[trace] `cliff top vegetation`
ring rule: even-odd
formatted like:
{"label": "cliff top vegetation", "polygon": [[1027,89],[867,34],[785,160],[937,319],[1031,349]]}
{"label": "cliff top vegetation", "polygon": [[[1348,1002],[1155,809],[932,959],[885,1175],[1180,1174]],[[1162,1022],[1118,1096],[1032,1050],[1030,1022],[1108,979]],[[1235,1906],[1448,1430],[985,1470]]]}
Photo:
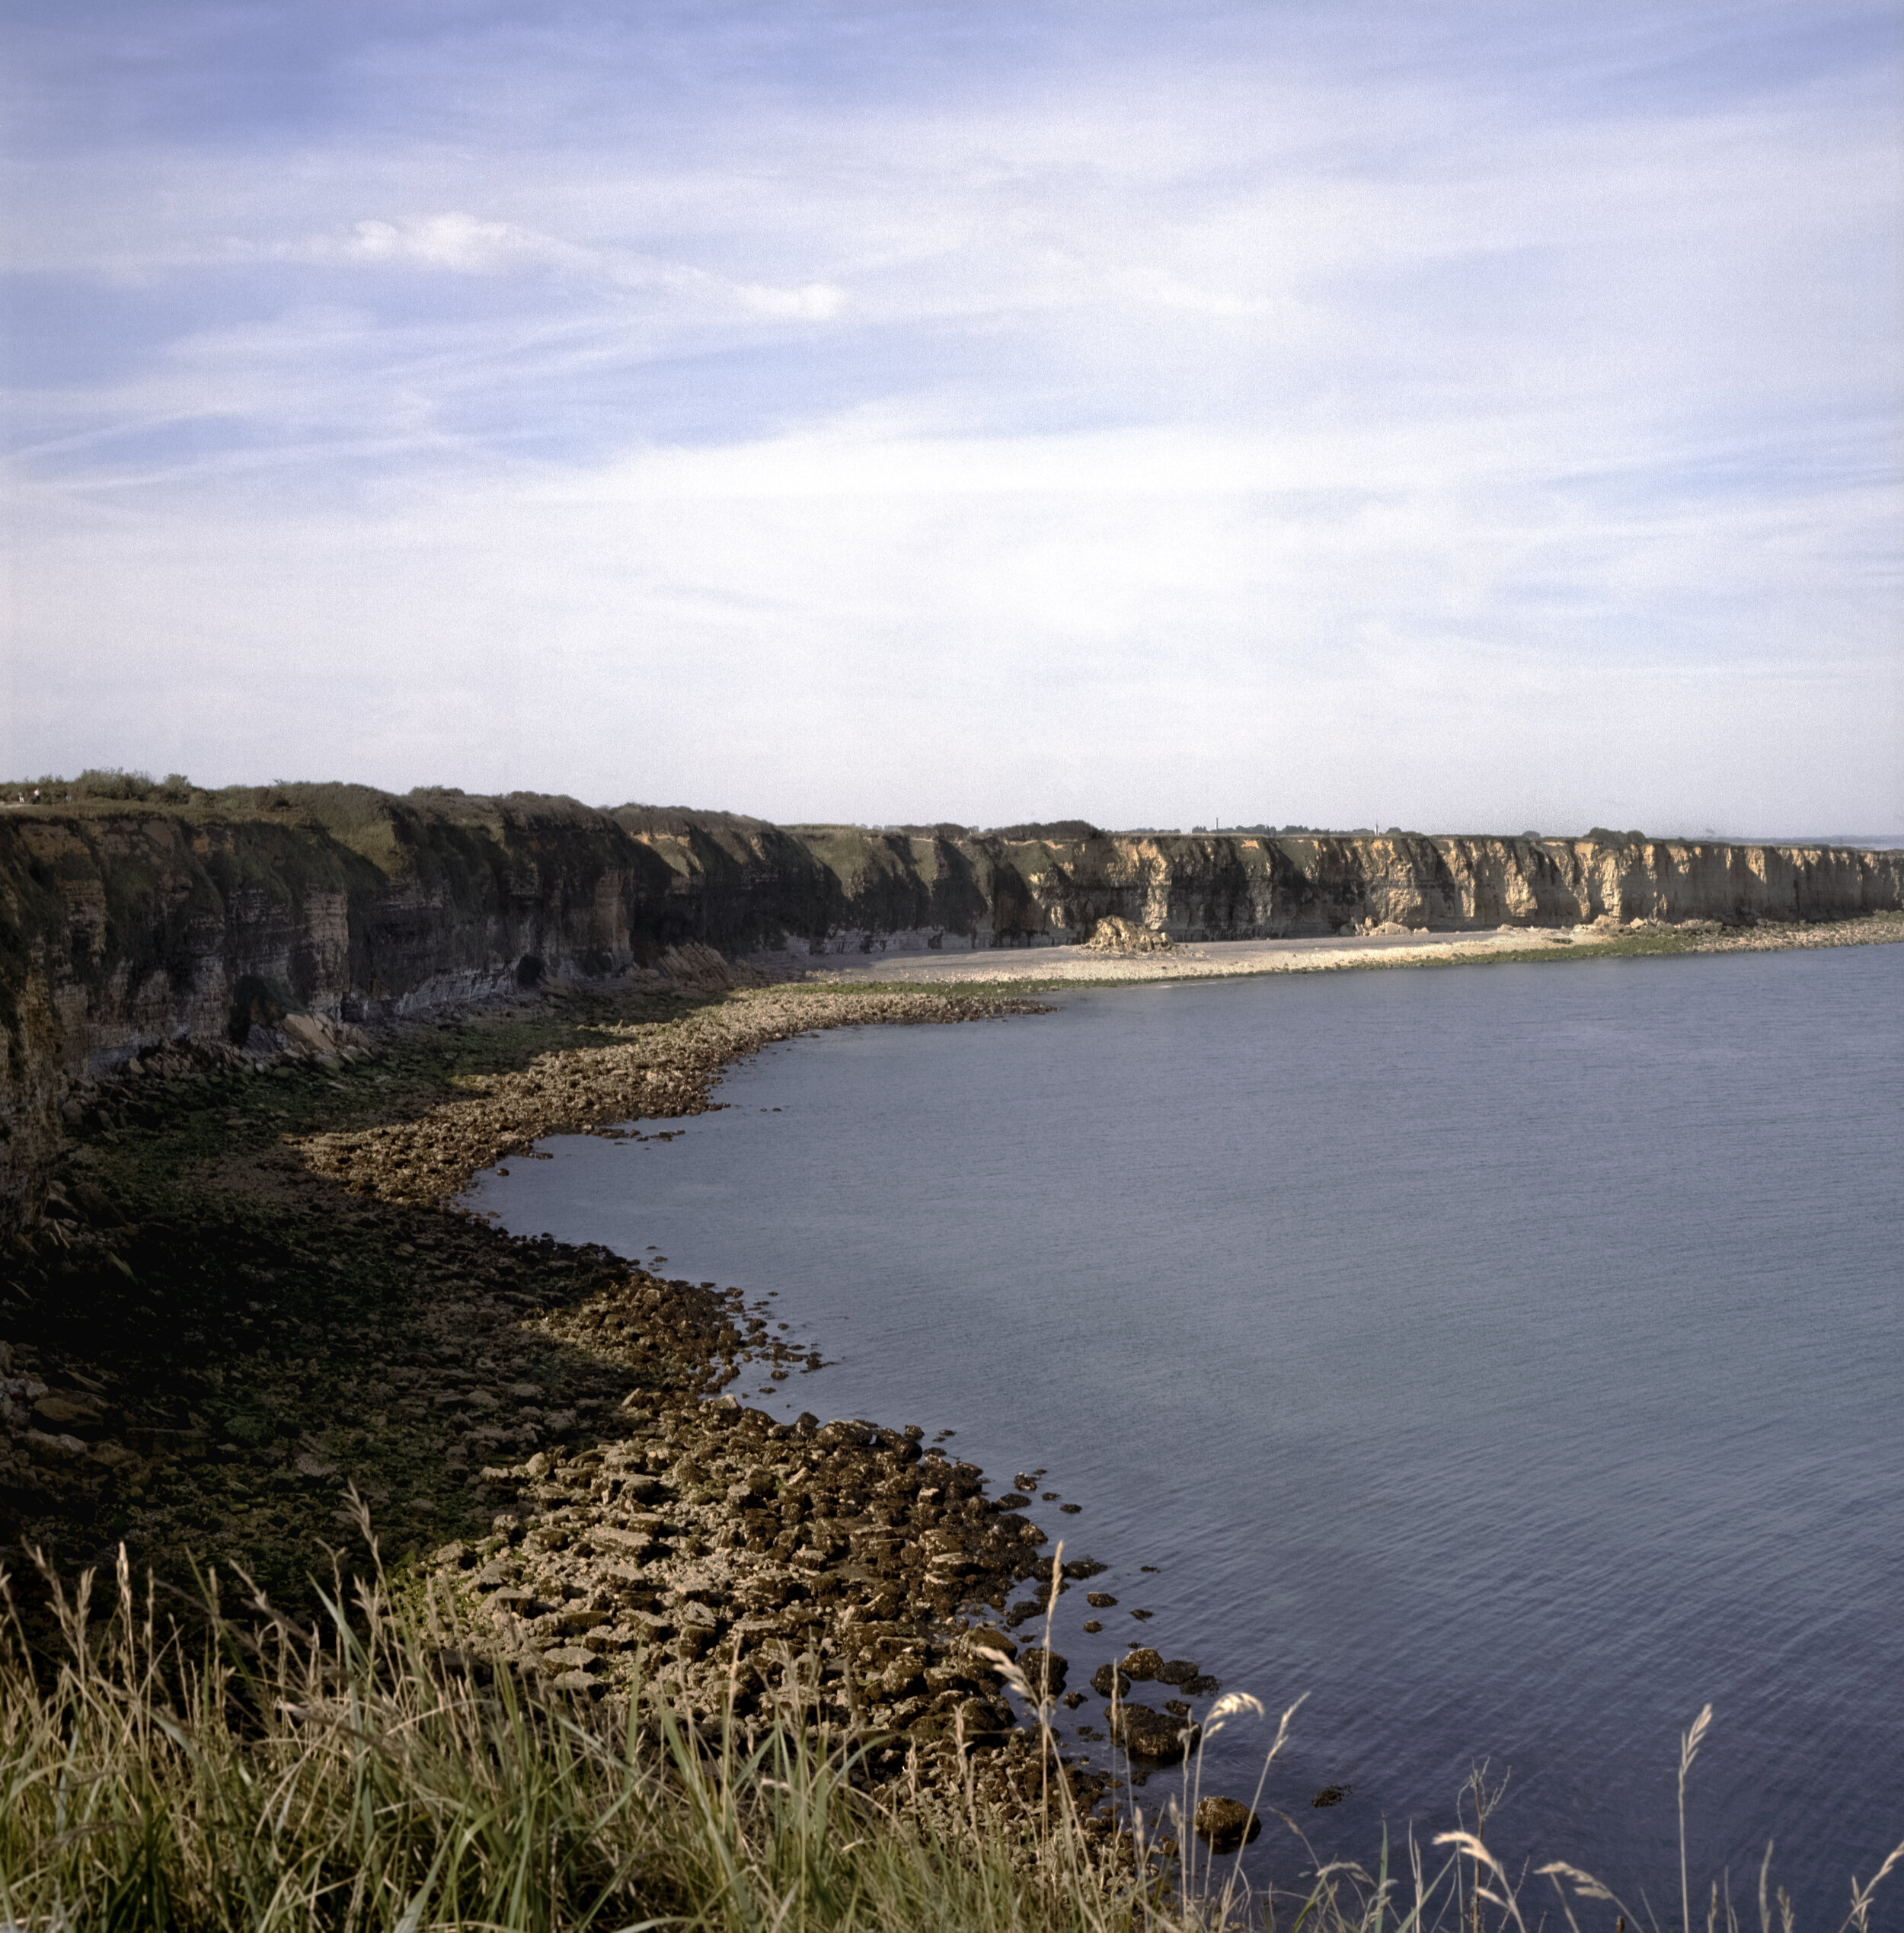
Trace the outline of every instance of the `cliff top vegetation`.
{"label": "cliff top vegetation", "polygon": [[39,809],[94,817],[143,812],[194,822],[258,823],[320,829],[360,855],[382,864],[396,857],[404,842],[394,829],[407,819],[500,835],[507,830],[612,823],[637,840],[740,835],[744,839],[783,834],[807,841],[905,839],[917,842],[1068,844],[1106,839],[1260,838],[1286,839],[1478,839],[1589,845],[1617,851],[1649,844],[1759,846],[1771,843],[1836,849],[1878,849],[1899,844],[1896,836],[1832,837],[1766,842],[1710,832],[1660,834],[1595,826],[1581,832],[1448,831],[1430,833],[1402,826],[1334,827],[1262,822],[1220,826],[1101,827],[1081,818],[982,827],[950,821],[875,825],[843,822],[777,822],[722,809],[629,802],[595,807],[570,796],[523,791],[487,795],[449,785],[420,785],[401,794],[350,781],[276,781],[267,784],[203,788],[180,772],[156,778],[145,771],[90,767],[72,778],[53,773],[0,781],[0,813]]}

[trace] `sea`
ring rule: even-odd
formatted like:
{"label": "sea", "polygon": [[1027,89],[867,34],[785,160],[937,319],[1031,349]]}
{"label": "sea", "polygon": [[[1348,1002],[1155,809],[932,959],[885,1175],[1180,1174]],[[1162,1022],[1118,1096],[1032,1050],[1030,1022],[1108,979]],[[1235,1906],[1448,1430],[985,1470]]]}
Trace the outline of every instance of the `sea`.
{"label": "sea", "polygon": [[[1048,1014],[949,1026],[867,1026],[803,1037],[730,1070],[711,1112],[664,1143],[560,1137],[471,1197],[515,1232],[600,1242],[671,1274],[741,1288],[826,1366],[732,1388],[759,1409],[916,1424],[1004,1490],[1032,1475],[1051,1540],[1108,1567],[1059,1599],[1052,1636],[1075,1686],[1132,1644],[1148,1644],[1263,1701],[1209,1740],[1201,1788],[1255,1801],[1269,1828],[1248,1857],[1259,1877],[1294,1885],[1314,1858],[1396,1859],[1472,1815],[1474,1775],[1493,1800],[1487,1843],[1517,1872],[1557,1859],[1599,1875],[1631,1907],[1678,1913],[1679,1741],[1707,1704],[1714,1715],[1686,1781],[1687,1851],[1695,1893],[1721,1880],[1752,1917],[1765,1848],[1805,1926],[1839,1926],[1860,1878],[1904,1837],[1904,946],[1292,974],[1058,993]],[[1101,1751],[1097,1699],[1059,1717],[1080,1752]],[[1181,1786],[1158,1772],[1129,1797],[1154,1810]],[[1264,1768],[1277,1714],[1299,1700],[1288,1744]],[[1902,1878],[1877,1909],[1874,1925],[1904,1925]]]}

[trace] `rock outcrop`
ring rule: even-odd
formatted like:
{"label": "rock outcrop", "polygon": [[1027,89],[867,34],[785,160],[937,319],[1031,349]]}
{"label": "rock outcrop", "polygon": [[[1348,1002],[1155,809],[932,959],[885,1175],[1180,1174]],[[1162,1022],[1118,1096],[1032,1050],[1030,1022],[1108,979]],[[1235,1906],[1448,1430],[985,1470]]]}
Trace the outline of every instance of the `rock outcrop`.
{"label": "rock outcrop", "polygon": [[0,811],[0,1221],[30,1212],[75,1093],[155,1047],[258,1055],[337,1051],[355,1024],[580,977],[701,991],[759,976],[733,963],[748,954],[797,966],[846,952],[982,948],[1143,937],[1143,944],[1394,929],[1573,925],[1601,919],[1749,922],[1839,919],[1904,906],[1904,852],[1740,845],[1596,832],[1582,839],[1108,835],[1078,823],[982,835],[961,829],[782,828],[734,815],[628,807],[608,812],[534,794],[484,799],[439,790],[396,797],[359,786],[289,785],[248,791],[12,807]]}

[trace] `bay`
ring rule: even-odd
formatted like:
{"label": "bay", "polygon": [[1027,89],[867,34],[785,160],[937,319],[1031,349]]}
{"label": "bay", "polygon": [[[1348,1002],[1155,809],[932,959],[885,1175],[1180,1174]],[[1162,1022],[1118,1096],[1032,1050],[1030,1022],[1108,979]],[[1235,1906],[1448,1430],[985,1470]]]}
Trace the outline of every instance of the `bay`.
{"label": "bay", "polygon": [[[1503,1855],[1567,1858],[1664,1910],[1676,1885],[1676,1737],[1708,1699],[1717,1717],[1690,1783],[1692,1866],[1751,1895],[1767,1838],[1807,1924],[1839,1923],[1849,1871],[1868,1874],[1904,1829],[1904,948],[1865,949],[1292,976],[1065,994],[1052,1014],[957,1027],[855,1028],[794,1042],[730,1073],[714,1113],[667,1144],[563,1138],[474,1194],[510,1228],[669,1257],[666,1272],[765,1293],[829,1366],[743,1399],[768,1410],[920,1423],[1005,1487],[1021,1469],[1081,1510],[1036,1513],[1120,1601],[1091,1637],[1081,1588],[1061,1599],[1054,1637],[1078,1685],[1100,1659],[1147,1641],[1279,1708],[1305,1694],[1293,1743],[1263,1788],[1321,1852],[1375,1859],[1382,1832],[1445,1830],[1471,1765],[1512,1778],[1487,1836]],[[1212,1744],[1205,1787],[1251,1796],[1267,1727],[1238,1721]],[[1251,1858],[1286,1880],[1304,1861],[1276,1822]]]}

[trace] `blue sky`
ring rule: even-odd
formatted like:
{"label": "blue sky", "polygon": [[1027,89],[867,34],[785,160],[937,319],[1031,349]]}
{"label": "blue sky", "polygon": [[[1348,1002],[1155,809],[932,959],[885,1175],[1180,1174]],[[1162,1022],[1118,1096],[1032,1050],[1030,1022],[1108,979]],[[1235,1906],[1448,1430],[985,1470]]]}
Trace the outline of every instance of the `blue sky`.
{"label": "blue sky", "polygon": [[1858,5],[14,5],[6,11],[6,633],[0,765],[15,773],[117,763],[222,781],[309,775],[722,805],[783,819],[1397,823],[1429,829],[1882,832],[1904,828],[1899,318],[1904,35],[1894,8]]}

